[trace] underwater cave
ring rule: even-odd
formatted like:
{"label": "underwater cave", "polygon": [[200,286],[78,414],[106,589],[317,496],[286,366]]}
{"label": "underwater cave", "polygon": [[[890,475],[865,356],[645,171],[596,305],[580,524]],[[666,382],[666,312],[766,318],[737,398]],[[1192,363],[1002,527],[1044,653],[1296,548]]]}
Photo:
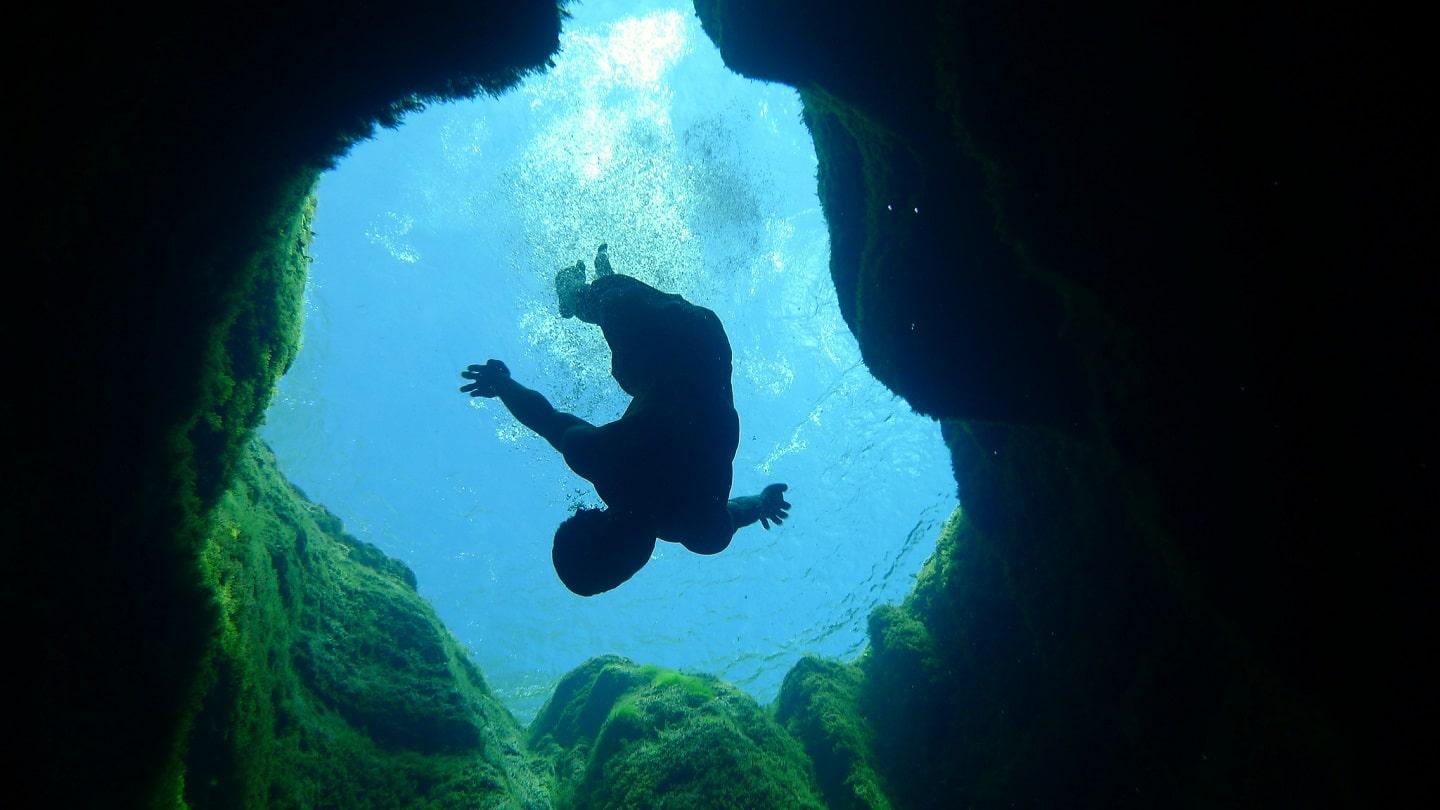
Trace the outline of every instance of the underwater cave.
{"label": "underwater cave", "polygon": [[[562,675],[601,652],[722,677],[767,704],[775,699],[783,676],[805,652],[850,661],[863,649],[867,617],[877,605],[903,600],[954,503],[954,482],[939,428],[869,376],[843,320],[829,278],[828,236],[814,186],[816,158],[792,88],[747,80],[727,70],[687,4],[586,3],[573,8],[552,67],[500,97],[435,106],[357,146],[318,184],[302,350],[280,384],[261,431],[288,479],[342,518],[348,530],[411,567],[425,596],[476,660],[492,688],[523,723],[532,720]],[[597,328],[558,317],[553,274],[606,241],[619,271],[715,310],[730,336],[742,440],[736,462],[735,495],[784,481],[797,507],[782,529],[745,531],[724,554],[703,558],[663,542],[641,574],[619,589],[587,601],[569,594],[550,567],[550,536],[576,505],[599,506],[594,490],[496,401],[455,396],[458,369],[494,355],[564,410],[599,425],[619,417],[629,400],[610,377],[610,351]]]}
{"label": "underwater cave", "polygon": [[[815,0],[608,3],[543,0],[379,0],[359,6],[301,0],[172,8],[51,4],[23,9],[6,33],[25,63],[11,76],[12,282],[0,327],[13,353],[5,425],[7,683],[13,704],[7,802],[19,807],[1166,807],[1387,806],[1409,799],[1424,773],[1431,573],[1415,559],[1434,527],[1435,300],[1429,240],[1423,25],[1382,9],[1288,5]],[[553,273],[608,242],[617,267],[716,309],[732,338],[742,432],[735,491],[786,480],[795,509],[784,526],[747,530],[713,559],[666,548],[618,590],[585,600],[563,591],[544,554],[555,523],[594,496],[498,408],[457,394],[460,367],[496,356],[565,408],[607,420],[623,406],[593,329],[555,317]]]}

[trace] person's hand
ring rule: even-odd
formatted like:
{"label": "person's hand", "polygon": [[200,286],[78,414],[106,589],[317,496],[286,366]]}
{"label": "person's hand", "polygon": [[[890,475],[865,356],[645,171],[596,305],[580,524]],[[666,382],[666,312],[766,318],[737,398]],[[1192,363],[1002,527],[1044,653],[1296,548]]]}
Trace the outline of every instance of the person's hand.
{"label": "person's hand", "polygon": [[784,500],[783,493],[789,488],[786,484],[778,483],[766,486],[761,492],[760,521],[762,527],[768,530],[770,521],[780,526],[787,517],[791,504]]}
{"label": "person's hand", "polygon": [[466,370],[461,372],[461,377],[475,381],[458,389],[463,393],[468,393],[473,397],[482,397],[493,398],[499,394],[498,386],[501,381],[510,378],[510,373],[507,366],[501,361],[491,358],[484,366],[472,364]]}

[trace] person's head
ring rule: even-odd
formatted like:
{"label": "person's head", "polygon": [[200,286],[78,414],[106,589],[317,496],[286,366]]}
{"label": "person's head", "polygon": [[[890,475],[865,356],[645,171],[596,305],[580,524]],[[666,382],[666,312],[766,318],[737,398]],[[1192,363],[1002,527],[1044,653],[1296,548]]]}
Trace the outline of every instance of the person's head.
{"label": "person's head", "polygon": [[655,537],[610,510],[581,508],[557,528],[552,549],[552,560],[558,576],[568,589],[581,596],[590,596],[613,589],[630,578],[648,562],[655,546]]}

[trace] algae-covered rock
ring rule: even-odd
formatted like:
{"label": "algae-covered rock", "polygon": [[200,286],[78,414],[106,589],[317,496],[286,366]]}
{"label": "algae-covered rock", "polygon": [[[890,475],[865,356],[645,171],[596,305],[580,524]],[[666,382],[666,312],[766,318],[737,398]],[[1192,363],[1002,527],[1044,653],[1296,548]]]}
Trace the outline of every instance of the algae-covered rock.
{"label": "algae-covered rock", "polygon": [[[1313,804],[1352,800],[1358,784],[1392,786],[1394,724],[1414,715],[1408,698],[1378,712],[1368,696],[1393,693],[1384,661],[1423,631],[1413,596],[1430,591],[1398,560],[1419,526],[1433,524],[1433,478],[1415,426],[1433,424],[1434,399],[1402,346],[1434,345],[1432,304],[1395,268],[1432,265],[1415,216],[1423,189],[1412,171],[1431,150],[1411,121],[1419,48],[1396,47],[1385,24],[1349,9],[1298,20],[1280,7],[1240,12],[1224,3],[1180,8],[1128,0],[1095,3],[815,0],[700,0],[696,13],[732,69],[798,88],[817,151],[819,194],[831,235],[831,269],[842,312],[872,373],[918,410],[947,420],[963,512],[908,605],[876,615],[864,686],[887,779],[901,805]],[[1357,538],[1391,547],[1359,553]],[[1383,428],[1362,415],[1386,412]],[[1342,156],[1374,154],[1374,165]]]}
{"label": "algae-covered rock", "polygon": [[978,806],[1031,804],[1215,806],[1346,795],[1345,773],[1325,770],[1294,781],[1297,762],[1337,762],[1337,740],[1242,644],[1177,565],[1178,554],[1141,491],[1108,454],[1055,431],[1009,426],[948,424],[946,430],[968,498],[944,526],[933,554],[904,605],[878,609],[872,617],[861,704],[875,731],[877,765],[901,806],[939,806],[960,796]]}
{"label": "algae-covered rock", "polygon": [[855,666],[805,655],[786,676],[775,706],[776,720],[801,742],[812,761],[827,804],[841,810],[888,810],[891,806],[873,762],[871,729],[862,714],[861,693],[864,673]]}
{"label": "algae-covered rock", "polygon": [[381,0],[354,11],[324,0],[192,6],[57,4],[35,7],[6,30],[36,58],[15,75],[10,98],[20,115],[6,137],[17,158],[8,176],[14,235],[9,264],[22,269],[25,292],[5,295],[0,326],[12,346],[9,378],[28,392],[0,402],[0,430],[4,430],[7,537],[13,537],[0,610],[22,633],[15,647],[34,651],[32,662],[14,673],[26,698],[12,722],[13,737],[25,740],[16,763],[38,802],[59,806],[170,804],[181,793],[179,752],[202,678],[229,677],[206,664],[209,640],[219,629],[199,564],[216,503],[227,490],[274,384],[296,348],[309,189],[315,177],[361,138],[432,101],[500,91],[544,64],[557,47],[561,12],[554,0]]}
{"label": "algae-covered rock", "polygon": [[645,807],[695,808],[824,807],[805,753],[797,742],[748,696],[710,676],[687,675],[653,666],[641,667],[615,655],[592,659],[564,678],[529,730],[532,749],[549,757],[566,806],[593,808]]}
{"label": "algae-covered rock", "polygon": [[[861,688],[889,784],[910,792],[897,805],[1008,804],[1046,796],[1052,805],[1119,803],[1302,806],[1345,802],[1348,765],[1379,806],[1409,783],[1388,774],[1426,718],[1396,686],[1412,668],[1393,660],[1425,635],[1431,585],[1408,545],[1433,533],[1433,298],[1428,287],[1428,206],[1423,26],[1359,3],[1295,12],[1283,4],[1044,3],[703,0],[696,7],[730,65],[801,88],[816,146],[838,298],[872,371],[920,410],[957,420],[949,430],[965,505],[906,606],[879,614]],[[14,76],[13,195],[19,281],[0,322],[13,346],[15,394],[2,402],[9,548],[2,612],[19,630],[17,767],[50,804],[418,805],[439,796],[500,797],[526,781],[500,722],[471,723],[478,681],[435,636],[395,639],[419,614],[370,608],[368,597],[307,597],[317,582],[399,594],[404,576],[337,561],[372,556],[294,509],[263,506],[269,486],[230,490],[272,378],[292,349],[297,238],[311,178],[372,128],[430,100],[501,88],[555,51],[559,17],[555,2],[378,2],[341,16],[333,3],[300,0],[176,10],[169,4],[34,4],[12,35],[42,58]],[[686,723],[659,723],[666,701],[712,716],[654,685],[629,685],[634,712],[600,698],[574,716],[571,748],[587,798],[629,786],[588,781]],[[316,579],[306,539],[336,566]],[[1347,756],[1312,730],[1333,720]],[[380,685],[424,685],[415,696],[378,696]],[[324,618],[336,606],[359,611],[357,623]],[[1412,29],[1375,31],[1371,13]]]}
{"label": "algae-covered rock", "polygon": [[494,697],[467,655],[416,591],[409,568],[347,534],[333,515],[307,500],[278,473],[269,450],[256,441],[240,459],[233,484],[221,500],[203,556],[205,576],[218,604],[222,628],[210,651],[201,698],[184,761],[183,800],[197,806],[534,807],[548,805],[545,782],[530,769],[518,725]]}

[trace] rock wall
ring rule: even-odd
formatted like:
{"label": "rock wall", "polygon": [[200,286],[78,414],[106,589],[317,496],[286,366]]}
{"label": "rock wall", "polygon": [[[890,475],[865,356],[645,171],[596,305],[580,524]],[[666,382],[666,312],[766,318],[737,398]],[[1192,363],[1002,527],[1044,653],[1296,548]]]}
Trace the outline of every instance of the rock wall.
{"label": "rock wall", "polygon": [[183,738],[221,619],[202,575],[201,556],[213,515],[271,392],[295,348],[307,195],[316,175],[358,139],[430,101],[506,88],[525,71],[540,68],[557,46],[560,13],[554,2],[381,2],[354,8],[304,0],[290,3],[212,3],[185,9],[62,3],[27,9],[5,33],[9,53],[29,55],[12,84],[11,183],[17,244],[12,260],[27,281],[24,295],[6,296],[0,330],[13,350],[9,376],[30,394],[5,398],[0,414],[9,459],[2,474],[12,555],[0,593],[0,609],[28,663],[16,669],[15,693],[25,696],[12,731],[23,752],[14,762],[19,797],[59,806],[170,804],[183,792]]}
{"label": "rock wall", "polygon": [[700,1],[696,10],[733,70],[798,87],[820,159],[818,182],[832,237],[832,272],[843,309],[873,373],[918,409],[945,420],[964,511],[907,605],[875,614],[859,713],[870,718],[881,775],[903,807],[963,804],[1332,804],[1393,790],[1406,753],[1387,729],[1414,723],[1407,698],[1375,701],[1401,676],[1396,654],[1416,632],[1423,584],[1393,565],[1417,531],[1434,532],[1423,506],[1433,482],[1425,386],[1399,348],[1433,344],[1433,286],[1405,272],[1429,253],[1414,240],[1420,146],[1412,43],[1391,21],[1357,8],[1164,7],[1140,3]]}
{"label": "rock wall", "polygon": [[[1422,649],[1430,590],[1411,544],[1433,536],[1433,288],[1424,222],[1422,48],[1400,14],[1383,21],[1364,8],[1206,5],[702,0],[697,11],[733,68],[800,87],[817,147],[836,289],[872,372],[922,411],[945,419],[964,506],[910,601],[873,617],[871,652],[856,666],[806,661],[793,672],[773,723],[713,682],[646,675],[587,732],[584,756],[560,744],[555,778],[573,800],[603,802],[722,787],[665,760],[655,741],[750,746],[754,794],[783,783],[795,802],[865,807],[976,804],[1312,804],[1383,803],[1424,770],[1415,747],[1419,677],[1400,651]],[[6,33],[10,53],[34,55],[11,87],[16,294],[6,297],[0,330],[12,352],[12,393],[0,402],[9,558],[0,605],[16,649],[15,799],[56,805],[303,802],[309,780],[344,798],[471,794],[525,803],[533,771],[506,745],[513,733],[395,570],[289,499],[248,437],[293,349],[308,192],[315,176],[353,142],[428,100],[501,89],[553,53],[561,14],[554,3],[425,1],[345,7],[305,1],[283,4],[223,3],[183,10],[61,4],[27,9]],[[353,610],[373,633],[338,634],[334,617]],[[294,604],[307,565],[323,598]],[[661,785],[635,775],[653,768],[686,779]],[[380,685],[427,684],[398,699]]]}
{"label": "rock wall", "polygon": [[184,744],[182,800],[196,807],[549,807],[547,770],[524,754],[523,731],[490,691],[466,652],[416,591],[414,576],[405,565],[343,532],[341,521],[284,481],[269,450],[257,441],[240,454],[231,485],[216,507],[212,530],[201,551],[201,569],[219,609],[220,631],[204,661],[197,704]]}
{"label": "rock wall", "polygon": [[800,741],[811,760],[825,800],[829,807],[847,810],[888,810],[892,805],[886,788],[876,769],[873,723],[867,721],[868,709],[861,701],[865,677],[859,667],[806,655],[787,675],[774,707],[776,719]]}

